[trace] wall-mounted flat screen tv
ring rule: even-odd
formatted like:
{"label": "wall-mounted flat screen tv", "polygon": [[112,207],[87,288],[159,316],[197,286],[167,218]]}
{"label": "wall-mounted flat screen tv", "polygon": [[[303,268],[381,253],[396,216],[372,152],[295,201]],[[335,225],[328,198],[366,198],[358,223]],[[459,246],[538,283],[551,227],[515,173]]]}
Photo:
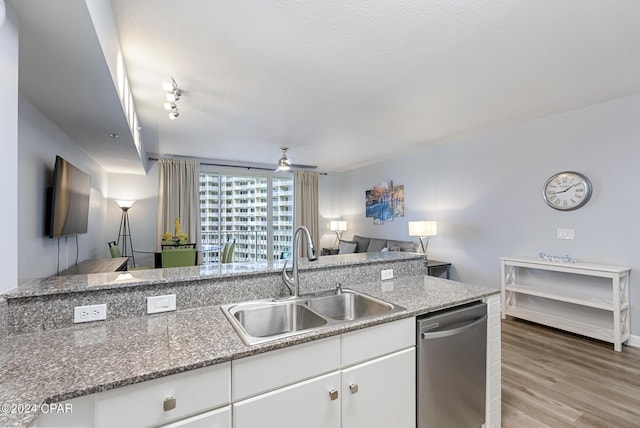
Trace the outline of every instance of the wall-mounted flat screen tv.
{"label": "wall-mounted flat screen tv", "polygon": [[88,233],[88,222],[90,191],[90,176],[61,157],[56,155],[52,187],[49,232],[49,238]]}

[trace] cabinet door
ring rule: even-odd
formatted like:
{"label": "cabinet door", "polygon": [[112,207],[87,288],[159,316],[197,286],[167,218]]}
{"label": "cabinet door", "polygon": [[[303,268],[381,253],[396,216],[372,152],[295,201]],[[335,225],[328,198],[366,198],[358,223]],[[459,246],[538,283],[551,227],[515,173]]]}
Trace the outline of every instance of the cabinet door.
{"label": "cabinet door", "polygon": [[[340,398],[340,373],[336,371],[332,373],[305,381],[233,404],[233,428],[273,427],[284,428],[339,428],[341,407]],[[336,391],[332,396],[331,391]]]}
{"label": "cabinet door", "polygon": [[162,428],[231,428],[231,406],[226,406],[226,407],[216,410],[208,412],[185,419],[166,425],[162,425]]}
{"label": "cabinet door", "polygon": [[361,427],[374,428],[414,428],[416,423],[415,366],[415,348],[414,347],[343,370],[342,375],[342,428],[357,428]]}

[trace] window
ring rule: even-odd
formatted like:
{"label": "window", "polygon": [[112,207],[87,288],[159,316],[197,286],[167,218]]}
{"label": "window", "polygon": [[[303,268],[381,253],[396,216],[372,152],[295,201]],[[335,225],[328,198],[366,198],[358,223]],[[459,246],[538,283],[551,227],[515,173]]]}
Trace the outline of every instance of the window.
{"label": "window", "polygon": [[[293,178],[261,176],[242,176],[216,172],[200,171],[201,238],[204,263],[219,262],[221,250],[226,242],[235,242],[233,262],[265,261],[270,259],[291,258],[293,226]],[[270,192],[272,197],[268,198]]]}

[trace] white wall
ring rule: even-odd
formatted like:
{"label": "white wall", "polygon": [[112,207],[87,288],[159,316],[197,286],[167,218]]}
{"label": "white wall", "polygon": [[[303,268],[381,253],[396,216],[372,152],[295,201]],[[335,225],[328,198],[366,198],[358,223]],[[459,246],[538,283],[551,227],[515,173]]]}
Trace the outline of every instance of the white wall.
{"label": "white wall", "polygon": [[[640,94],[627,97],[508,128],[460,138],[447,144],[426,148],[371,166],[346,173],[334,189],[347,188],[348,200],[341,210],[350,225],[349,237],[353,234],[401,239],[408,239],[407,220],[438,220],[439,235],[430,240],[429,257],[453,262],[453,279],[496,287],[500,285],[499,256],[536,256],[539,251],[557,255],[569,254],[579,261],[631,266],[631,312],[632,334],[640,335],[640,273],[640,253],[637,248],[640,231],[636,214],[640,209],[637,187],[640,179]],[[582,208],[568,213],[550,209],[542,200],[542,186],[549,176],[564,169],[583,172],[591,179],[594,189],[592,199]],[[405,186],[405,217],[380,226],[373,226],[372,219],[364,217],[364,192],[373,185],[389,179]],[[557,228],[575,228],[575,240],[560,240],[555,237]]]}
{"label": "white wall", "polygon": [[17,228],[20,238],[18,242],[18,279],[46,277],[56,274],[59,265],[60,272],[76,262],[76,250],[75,237],[64,237],[59,239],[60,251],[58,256],[58,238],[48,239],[45,219],[47,206],[46,202],[47,188],[51,186],[56,154],[61,156],[91,176],[91,186],[88,234],[78,235],[78,261],[109,256],[105,231],[107,182],[107,173],[82,150],[72,139],[53,123],[25,97],[19,96],[18,134],[18,215]]}
{"label": "white wall", "polygon": [[0,161],[2,165],[0,169],[0,199],[4,208],[0,211],[0,224],[2,224],[3,250],[0,260],[0,271],[2,271],[2,280],[0,284],[0,293],[16,287],[18,278],[18,255],[17,251],[19,234],[17,225],[18,221],[17,197],[18,193],[18,136],[17,128],[18,106],[18,20],[12,9],[10,4],[5,2],[6,8],[6,19],[0,28],[0,91],[3,95],[3,101],[0,105],[0,125],[2,138],[0,154]]}
{"label": "white wall", "polygon": [[[320,218],[319,231],[320,235],[318,253],[323,248],[330,248],[336,246],[336,234],[328,229],[330,220],[344,220],[342,208],[346,205],[347,196],[341,187],[344,177],[344,173],[330,173],[319,177],[318,192],[319,214]],[[343,237],[348,236],[349,230],[344,232]],[[351,225],[347,224],[348,229]]]}

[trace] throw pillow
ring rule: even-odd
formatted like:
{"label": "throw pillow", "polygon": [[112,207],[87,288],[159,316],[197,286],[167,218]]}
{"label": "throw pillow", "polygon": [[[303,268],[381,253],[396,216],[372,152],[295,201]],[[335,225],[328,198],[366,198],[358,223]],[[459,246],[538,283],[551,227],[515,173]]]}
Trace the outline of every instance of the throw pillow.
{"label": "throw pillow", "polygon": [[367,252],[379,252],[384,248],[387,246],[387,240],[385,239],[371,238],[370,241],[369,245],[367,249]]}
{"label": "throw pillow", "polygon": [[349,243],[345,241],[340,241],[338,254],[350,254],[354,253],[356,248],[356,244],[354,243]]}
{"label": "throw pillow", "polygon": [[356,235],[354,235],[351,242],[356,242],[357,244],[356,252],[360,253],[367,252],[370,241],[370,238],[367,238]]}
{"label": "throw pillow", "polygon": [[391,251],[415,252],[417,251],[417,245],[415,242],[407,241],[403,241],[389,240],[388,244]]}

